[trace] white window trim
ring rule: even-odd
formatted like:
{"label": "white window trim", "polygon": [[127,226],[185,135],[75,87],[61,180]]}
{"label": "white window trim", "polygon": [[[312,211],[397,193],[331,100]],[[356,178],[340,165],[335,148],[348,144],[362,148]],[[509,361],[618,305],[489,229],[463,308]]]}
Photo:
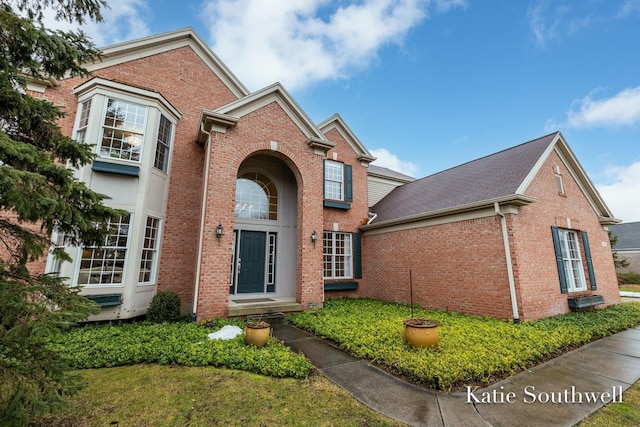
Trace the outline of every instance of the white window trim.
{"label": "white window trim", "polygon": [[[354,275],[354,267],[353,263],[354,259],[353,250],[353,237],[351,233],[343,232],[338,232],[324,231],[323,236],[323,275],[325,280],[334,280],[353,279]],[[339,235],[343,235],[347,238],[349,243],[348,248],[348,254],[346,250],[344,255],[345,259],[345,271],[347,265],[349,271],[343,276],[336,276],[336,255],[335,251],[336,245],[336,237]],[[330,236],[331,246],[332,250],[331,257],[331,276],[324,276],[325,269],[324,268],[324,257],[328,255],[325,252],[327,236]]]}
{"label": "white window trim", "polygon": [[83,245],[78,246],[78,254],[75,260],[75,266],[73,280],[73,286],[81,286],[84,288],[96,288],[100,289],[109,288],[120,288],[125,286],[126,278],[126,274],[128,270],[128,266],[130,255],[132,232],[134,221],[134,213],[129,213],[130,218],[127,239],[126,253],[124,257],[124,261],[122,269],[122,281],[119,283],[97,284],[79,284],[78,279],[82,262],[82,253],[84,248],[98,248],[102,246],[90,246],[86,247]]}
{"label": "white window trim", "polygon": [[[157,284],[157,277],[162,231],[163,222],[161,218],[151,215],[147,215],[143,226],[144,232],[142,239],[138,271],[137,277],[138,279],[137,286],[151,286]],[[143,282],[139,282],[140,274],[140,270],[142,267],[142,256],[145,251],[151,251],[153,254],[151,269],[149,277],[149,281]],[[157,223],[155,239],[155,248],[146,248],[145,243],[147,224],[147,220],[150,218],[157,220]]]}
{"label": "white window trim", "polygon": [[[587,289],[586,279],[584,271],[584,264],[581,255],[580,241],[578,238],[578,234],[576,231],[563,229],[558,229],[559,239],[561,247],[568,292],[575,292],[588,290]],[[576,246],[576,257],[571,257],[571,252],[569,246],[569,239],[573,240]],[[574,273],[574,264],[578,264],[580,268],[576,268],[578,274],[577,277]]]}
{"label": "white window trim", "polygon": [[[330,200],[344,201],[346,197],[345,196],[345,163],[327,159],[325,159],[325,167],[323,179],[323,183],[325,191],[325,199]],[[341,172],[340,177],[340,181],[333,180],[327,178],[327,165],[335,165],[340,167]],[[327,188],[326,186],[327,182],[336,183],[340,182],[340,197],[338,198],[330,197],[327,193]]]}

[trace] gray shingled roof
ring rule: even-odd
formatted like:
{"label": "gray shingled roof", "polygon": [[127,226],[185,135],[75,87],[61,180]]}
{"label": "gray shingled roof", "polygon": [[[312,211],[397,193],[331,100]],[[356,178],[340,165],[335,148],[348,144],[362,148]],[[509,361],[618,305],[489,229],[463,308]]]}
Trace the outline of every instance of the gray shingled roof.
{"label": "gray shingled roof", "polygon": [[608,226],[613,236],[617,236],[618,240],[613,248],[614,250],[635,249],[640,249],[640,222],[630,222]]}
{"label": "gray shingled roof", "polygon": [[402,181],[407,181],[407,182],[416,180],[415,178],[388,168],[383,167],[372,164],[369,165],[368,173],[372,175],[376,175]]}
{"label": "gray shingled roof", "polygon": [[557,132],[499,152],[423,178],[396,188],[370,209],[378,215],[374,223],[448,209],[507,196],[514,195],[534,166],[558,134]]}

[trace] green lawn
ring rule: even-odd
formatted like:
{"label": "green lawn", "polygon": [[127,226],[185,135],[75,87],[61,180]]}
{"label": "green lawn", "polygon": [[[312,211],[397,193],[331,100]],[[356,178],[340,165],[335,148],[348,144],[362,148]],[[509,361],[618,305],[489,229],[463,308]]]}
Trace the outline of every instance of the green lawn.
{"label": "green lawn", "polygon": [[640,380],[623,394],[622,403],[612,403],[607,405],[603,408],[580,423],[578,427],[607,427],[634,426],[640,425]]}
{"label": "green lawn", "polygon": [[322,376],[313,373],[306,379],[276,378],[235,370],[207,367],[166,366],[154,364],[126,366],[114,368],[90,369],[81,371],[87,387],[69,400],[69,405],[64,409],[34,421],[34,427],[63,426],[192,426],[326,426],[400,426],[404,425],[387,418],[361,404]]}
{"label": "green lawn", "polygon": [[434,348],[417,349],[408,345],[403,338],[403,320],[410,317],[411,310],[409,306],[368,299],[340,299],[327,301],[323,309],[308,310],[291,316],[290,321],[320,336],[328,338],[347,351],[359,357],[364,358],[425,386],[445,390],[454,390],[469,384],[487,384],[499,378],[510,375],[570,349],[593,340],[640,324],[640,303],[626,303],[595,311],[570,313],[537,321],[517,324],[488,317],[481,318],[450,312],[415,309],[414,317],[432,318],[439,322],[440,343]]}
{"label": "green lawn", "polygon": [[[310,362],[271,337],[264,349],[246,345],[241,336],[229,341],[207,340],[207,334],[227,324],[243,325],[239,321],[215,320],[205,324],[189,323],[160,324],[134,323],[91,325],[70,330],[51,344],[78,368],[105,368],[80,370],[88,386],[80,394],[72,397],[68,408],[40,420],[37,425],[99,426],[104,425],[336,425],[357,426],[398,425],[361,405],[323,378],[313,373]],[[324,308],[305,311],[291,317],[290,321],[331,340],[353,354],[368,359],[418,383],[437,389],[453,390],[464,384],[486,384],[590,341],[640,324],[640,303],[627,303],[592,312],[574,313],[517,325],[507,321],[415,308],[414,317],[428,317],[439,321],[440,343],[435,349],[416,349],[409,346],[402,337],[402,320],[411,316],[409,306],[366,299],[327,300]],[[625,404],[611,404],[600,412],[611,425],[623,425],[614,420],[635,420],[639,417],[638,398],[640,385],[636,384],[625,396]],[[595,420],[595,425],[608,425]]]}

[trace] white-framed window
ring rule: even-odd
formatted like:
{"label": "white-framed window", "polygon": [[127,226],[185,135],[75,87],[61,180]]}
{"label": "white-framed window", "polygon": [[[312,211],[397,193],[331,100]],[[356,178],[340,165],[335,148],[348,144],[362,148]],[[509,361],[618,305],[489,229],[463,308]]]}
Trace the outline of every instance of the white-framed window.
{"label": "white-framed window", "polygon": [[333,232],[324,231],[323,236],[323,275],[325,279],[340,279],[353,278],[353,262],[352,239],[351,233]]}
{"label": "white-framed window", "polygon": [[142,252],[141,257],[138,281],[139,284],[151,284],[155,281],[156,273],[157,255],[158,251],[160,227],[160,219],[152,216],[148,216],[146,221]]}
{"label": "white-framed window", "polygon": [[63,260],[60,259],[55,256],[54,252],[65,247],[65,234],[57,230],[53,230],[51,238],[51,246],[50,246],[45,269],[45,273],[54,275],[59,277]]}
{"label": "white-framed window", "polygon": [[103,285],[122,285],[124,277],[126,258],[130,237],[130,229],[131,215],[129,214],[116,219],[112,219],[107,222],[107,235],[103,246],[94,246],[82,247],[82,253],[77,276],[76,283],[80,285],[98,286]]}
{"label": "white-framed window", "polygon": [[342,163],[330,160],[324,160],[324,198],[334,200],[345,200],[345,181],[344,164]]}
{"label": "white-framed window", "polygon": [[236,196],[234,216],[238,218],[269,220],[278,220],[278,193],[277,188],[273,182],[264,174],[257,172],[247,172],[242,174],[237,178],[236,185]]}
{"label": "white-framed window", "polygon": [[85,143],[87,127],[88,126],[91,109],[91,105],[92,99],[90,98],[80,104],[79,116],[75,139],[80,143]]}
{"label": "white-framed window", "polygon": [[101,157],[112,158],[140,162],[144,139],[144,133],[146,126],[148,107],[146,106],[113,98],[108,98],[106,104],[99,153]]}
{"label": "white-framed window", "polygon": [[567,286],[568,292],[587,290],[586,282],[580,247],[577,232],[570,230],[558,229],[558,233]]}
{"label": "white-framed window", "polygon": [[156,146],[154,162],[154,167],[166,173],[168,169],[168,166],[170,151],[171,140],[173,133],[172,129],[173,125],[170,120],[163,115],[161,115]]}

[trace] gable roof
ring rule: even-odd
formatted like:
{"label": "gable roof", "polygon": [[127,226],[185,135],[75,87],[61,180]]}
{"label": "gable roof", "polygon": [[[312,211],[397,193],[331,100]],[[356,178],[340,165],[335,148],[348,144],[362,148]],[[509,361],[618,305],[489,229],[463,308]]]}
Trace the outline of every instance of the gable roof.
{"label": "gable roof", "polygon": [[84,65],[87,70],[92,71],[134,60],[158,54],[186,46],[190,46],[193,50],[222,81],[236,97],[246,96],[249,92],[246,88],[230,70],[196,33],[190,26],[182,29],[112,45],[101,48],[101,59],[94,63]]}
{"label": "gable roof", "polygon": [[613,250],[632,250],[630,249],[640,250],[640,222],[630,222],[628,223],[624,223],[612,225],[609,228],[612,235],[618,238]]}
{"label": "gable roof", "polygon": [[359,140],[346,124],[339,114],[335,114],[319,124],[318,127],[324,134],[334,129],[339,132],[346,141],[358,155],[358,159],[368,163],[374,161],[375,159]]}
{"label": "gable roof", "polygon": [[554,150],[558,153],[598,215],[603,224],[616,222],[600,196],[559,132],[556,132],[545,136],[412,182],[396,188],[370,209],[378,216],[372,225],[380,225],[402,222],[472,210],[493,205],[495,202],[519,205],[535,202],[534,198],[525,195],[526,190],[548,157]]}
{"label": "gable roof", "polygon": [[197,139],[201,144],[205,141],[213,125],[217,125],[225,127],[233,127],[244,116],[274,102],[278,104],[306,136],[308,145],[314,149],[325,152],[336,145],[329,141],[322,132],[299,106],[293,98],[280,83],[275,83],[262,89],[213,110],[203,110],[201,117],[201,126]]}

